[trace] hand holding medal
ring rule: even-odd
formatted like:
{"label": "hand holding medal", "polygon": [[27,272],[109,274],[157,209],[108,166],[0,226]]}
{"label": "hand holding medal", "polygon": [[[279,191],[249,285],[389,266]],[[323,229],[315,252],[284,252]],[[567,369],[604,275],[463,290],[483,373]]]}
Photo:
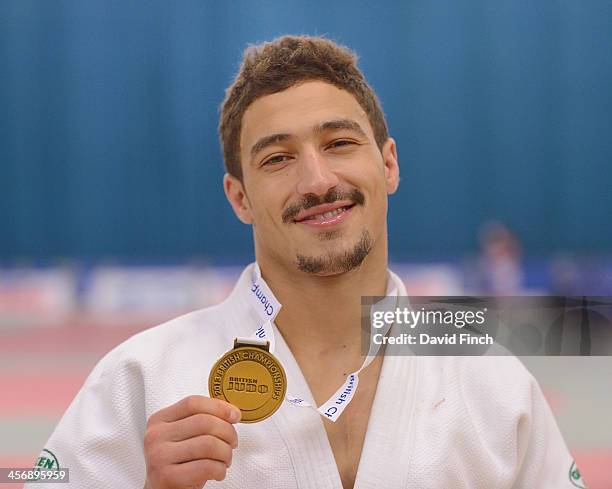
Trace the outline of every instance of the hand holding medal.
{"label": "hand holding medal", "polygon": [[192,395],[156,412],[149,417],[144,436],[144,453],[146,465],[146,474],[145,489],[166,489],[180,487],[200,487],[209,480],[223,480],[232,461],[232,454],[238,443],[237,432],[232,425],[240,420],[240,413],[237,408],[219,400],[197,395]]}

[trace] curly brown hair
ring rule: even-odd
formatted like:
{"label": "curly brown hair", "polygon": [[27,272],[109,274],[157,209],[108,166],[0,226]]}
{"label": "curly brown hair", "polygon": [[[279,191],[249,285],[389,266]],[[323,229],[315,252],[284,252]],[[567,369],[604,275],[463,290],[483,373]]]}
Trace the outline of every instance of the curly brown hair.
{"label": "curly brown hair", "polygon": [[357,66],[357,55],[349,49],[323,37],[299,36],[283,36],[270,42],[248,47],[244,52],[242,63],[234,81],[227,89],[221,108],[219,131],[225,164],[227,172],[242,180],[242,171],[240,157],[240,136],[243,115],[251,103],[263,96],[281,92],[301,82],[311,80],[321,80],[329,83],[352,94],[366,113],[372,128],[377,145],[381,150],[388,137],[388,129],[380,103],[376,95]]}

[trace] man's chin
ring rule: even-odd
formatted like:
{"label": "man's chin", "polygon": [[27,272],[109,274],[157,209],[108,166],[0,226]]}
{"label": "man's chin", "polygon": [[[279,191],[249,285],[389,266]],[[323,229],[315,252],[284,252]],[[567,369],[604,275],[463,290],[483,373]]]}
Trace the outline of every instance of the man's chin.
{"label": "man's chin", "polygon": [[[369,253],[372,247],[372,240],[368,231],[364,231],[360,239],[351,247],[342,251],[334,249],[315,255],[307,255],[298,253],[296,256],[296,263],[299,270],[306,273],[319,276],[328,276],[346,273],[360,266]],[[327,238],[328,240],[334,238]]]}

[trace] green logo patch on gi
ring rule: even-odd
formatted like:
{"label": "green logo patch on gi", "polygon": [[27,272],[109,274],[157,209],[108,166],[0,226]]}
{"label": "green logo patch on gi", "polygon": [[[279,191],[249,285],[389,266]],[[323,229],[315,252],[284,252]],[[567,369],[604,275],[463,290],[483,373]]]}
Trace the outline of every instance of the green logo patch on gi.
{"label": "green logo patch on gi", "polygon": [[579,470],[574,460],[571,466],[569,472],[569,479],[574,486],[583,489],[587,489],[585,483],[582,478]]}
{"label": "green logo patch on gi", "polygon": [[59,462],[56,456],[49,450],[45,448],[41,452],[40,456],[38,458],[33,470],[38,471],[55,470],[59,470],[60,468]]}

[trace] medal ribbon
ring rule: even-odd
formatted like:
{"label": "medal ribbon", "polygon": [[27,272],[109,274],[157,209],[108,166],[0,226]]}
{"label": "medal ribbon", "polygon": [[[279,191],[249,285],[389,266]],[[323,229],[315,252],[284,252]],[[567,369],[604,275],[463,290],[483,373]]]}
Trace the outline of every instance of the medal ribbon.
{"label": "medal ribbon", "polygon": [[[250,338],[270,342],[269,352],[273,353],[275,348],[274,329],[272,325],[282,306],[263,279],[259,266],[255,263],[252,286],[250,290],[249,299],[252,306],[260,317],[262,323]],[[372,342],[364,363],[357,371],[350,373],[342,386],[324,403],[316,409],[321,415],[334,422],[338,419],[344,410],[352,400],[357,389],[359,381],[359,373],[372,363],[381,346]],[[393,289],[382,301],[372,306],[371,313],[378,307],[384,304],[388,307],[391,300],[391,306],[396,302],[398,293],[397,287],[393,283]],[[298,407],[315,408],[309,403],[300,397],[287,394],[285,400]],[[386,335],[391,326],[389,323],[376,332]],[[375,330],[371,320],[371,338]]]}

